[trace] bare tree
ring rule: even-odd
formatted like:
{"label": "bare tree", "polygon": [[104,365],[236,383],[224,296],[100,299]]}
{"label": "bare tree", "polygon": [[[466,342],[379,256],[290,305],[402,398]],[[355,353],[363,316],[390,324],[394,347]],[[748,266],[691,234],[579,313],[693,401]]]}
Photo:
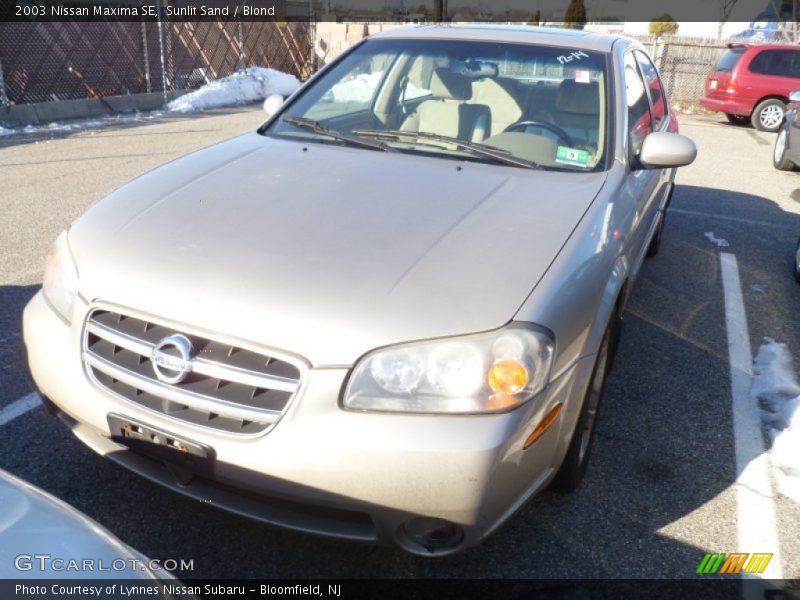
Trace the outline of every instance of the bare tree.
{"label": "bare tree", "polygon": [[563,27],[575,29],[583,29],[586,23],[586,9],[583,0],[571,0],[566,10],[563,23]]}
{"label": "bare tree", "polygon": [[719,13],[718,36],[720,38],[722,38],[722,33],[724,25],[727,21],[734,7],[738,0],[719,0]]}

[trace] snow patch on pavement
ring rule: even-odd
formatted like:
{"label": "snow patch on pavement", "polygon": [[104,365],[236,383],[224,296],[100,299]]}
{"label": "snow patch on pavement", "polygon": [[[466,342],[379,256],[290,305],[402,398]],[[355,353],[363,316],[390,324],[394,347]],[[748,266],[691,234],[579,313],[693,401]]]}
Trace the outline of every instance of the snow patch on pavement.
{"label": "snow patch on pavement", "polygon": [[192,113],[218,107],[240,105],[265,100],[269,95],[278,94],[285,97],[293,93],[301,85],[296,76],[269,68],[251,67],[207,84],[197,90],[184,95],[167,104],[167,110],[182,113]]}
{"label": "snow patch on pavement", "polygon": [[28,125],[24,127],[10,129],[0,127],[0,136],[6,136],[24,134],[61,133],[79,131],[86,129],[109,128],[127,124],[140,123],[155,119],[163,115],[160,110],[146,113],[138,112],[131,114],[126,114],[89,119],[76,120],[67,122],[53,122],[43,125]]}
{"label": "snow patch on pavement", "polygon": [[729,242],[722,238],[716,238],[713,232],[705,232],[704,236],[705,236],[708,241],[714,244],[718,247],[729,247]]}
{"label": "snow patch on pavement", "polygon": [[779,491],[786,496],[800,503],[800,385],[793,367],[791,355],[786,344],[779,343],[770,338],[766,338],[754,360],[751,395],[758,400],[763,427],[772,444],[770,451],[770,458],[774,469]]}

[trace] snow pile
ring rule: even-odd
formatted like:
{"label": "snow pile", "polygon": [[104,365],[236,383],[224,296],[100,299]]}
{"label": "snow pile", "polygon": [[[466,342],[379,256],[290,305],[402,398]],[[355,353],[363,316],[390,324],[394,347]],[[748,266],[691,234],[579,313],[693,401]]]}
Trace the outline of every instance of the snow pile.
{"label": "snow pile", "polygon": [[[334,102],[361,102],[365,103],[371,101],[375,91],[384,73],[383,71],[368,73],[363,73],[337,83],[323,96],[323,100]],[[431,94],[430,90],[419,88],[409,81],[406,86],[405,99],[408,100]]]}
{"label": "snow pile", "polygon": [[271,95],[276,94],[287,96],[294,92],[300,85],[299,80],[293,75],[269,68],[251,67],[205,85],[199,89],[178,98],[167,104],[167,109],[174,112],[191,113],[217,107],[239,105],[261,101]]}
{"label": "snow pile", "polygon": [[800,388],[792,364],[792,359],[786,344],[779,343],[769,338],[765,338],[765,342],[760,348],[754,360],[754,374],[751,393],[759,401],[762,422],[765,430],[772,442],[770,453],[771,462],[776,471],[776,478],[780,492],[800,503]]}

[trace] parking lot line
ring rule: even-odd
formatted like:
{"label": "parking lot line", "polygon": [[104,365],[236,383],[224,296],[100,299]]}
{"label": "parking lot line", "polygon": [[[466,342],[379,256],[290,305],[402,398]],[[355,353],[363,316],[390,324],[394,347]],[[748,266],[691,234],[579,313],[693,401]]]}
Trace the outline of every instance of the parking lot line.
{"label": "parking lot line", "polygon": [[797,229],[789,224],[783,224],[760,220],[738,217],[732,217],[728,215],[715,214],[699,211],[680,209],[671,207],[668,213],[696,217],[703,217],[716,220],[721,220],[731,222],[779,229],[783,229],[795,231]]}
{"label": "parking lot line", "polygon": [[744,576],[765,579],[783,579],[783,574],[776,525],[768,456],[765,449],[757,407],[750,395],[752,376],[752,354],[736,255],[729,253],[720,253],[721,274],[724,293],[725,316],[728,347],[735,446],[736,472],[737,519],[739,551],[753,553],[772,553],[773,557],[763,574]]}
{"label": "parking lot line", "polygon": [[38,393],[32,392],[18,399],[6,406],[0,409],[0,426],[5,425],[20,416],[41,405],[41,399]]}

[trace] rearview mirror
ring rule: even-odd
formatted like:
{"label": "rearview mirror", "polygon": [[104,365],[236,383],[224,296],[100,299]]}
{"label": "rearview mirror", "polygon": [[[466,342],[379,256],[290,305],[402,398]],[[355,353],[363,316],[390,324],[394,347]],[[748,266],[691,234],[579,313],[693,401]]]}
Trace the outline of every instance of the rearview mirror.
{"label": "rearview mirror", "polygon": [[284,99],[282,95],[274,94],[266,98],[263,105],[263,108],[266,113],[269,118],[276,113],[284,103]]}
{"label": "rearview mirror", "polygon": [[792,102],[800,102],[800,91],[796,90],[797,91],[792,91],[789,95],[789,101]]}
{"label": "rearview mirror", "polygon": [[696,144],[689,138],[676,133],[662,132],[652,132],[644,140],[639,157],[639,161],[644,168],[664,168],[685,166],[693,162],[697,154]]}

